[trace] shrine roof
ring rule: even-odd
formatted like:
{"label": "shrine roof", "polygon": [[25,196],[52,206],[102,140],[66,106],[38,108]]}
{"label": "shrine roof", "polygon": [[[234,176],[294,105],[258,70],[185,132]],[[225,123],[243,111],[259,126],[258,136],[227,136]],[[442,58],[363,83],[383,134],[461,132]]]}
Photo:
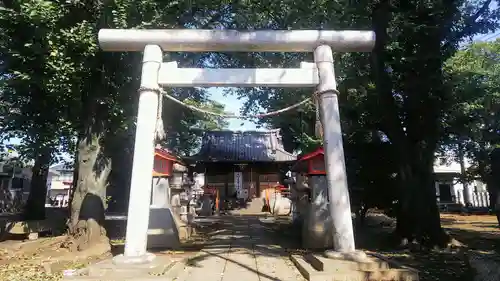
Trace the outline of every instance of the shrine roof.
{"label": "shrine roof", "polygon": [[156,148],[155,146],[155,156],[158,156],[164,159],[173,161],[177,163],[182,163],[180,159],[169,151],[168,150],[157,146]]}
{"label": "shrine roof", "polygon": [[208,131],[203,135],[201,147],[200,151],[195,155],[187,158],[199,161],[216,162],[287,162],[296,160],[296,156],[284,150],[281,136],[279,130],[270,130],[268,131]]}
{"label": "shrine roof", "polygon": [[319,147],[318,149],[313,152],[303,155],[299,157],[298,161],[304,161],[315,157],[319,155],[324,155],[324,151],[323,147]]}
{"label": "shrine roof", "polygon": [[303,172],[308,170],[308,161],[306,160],[310,160],[316,157],[323,157],[324,155],[324,151],[323,147],[318,147],[315,151],[305,154],[303,154],[299,155],[298,159],[295,163],[291,168],[291,171],[296,172]]}

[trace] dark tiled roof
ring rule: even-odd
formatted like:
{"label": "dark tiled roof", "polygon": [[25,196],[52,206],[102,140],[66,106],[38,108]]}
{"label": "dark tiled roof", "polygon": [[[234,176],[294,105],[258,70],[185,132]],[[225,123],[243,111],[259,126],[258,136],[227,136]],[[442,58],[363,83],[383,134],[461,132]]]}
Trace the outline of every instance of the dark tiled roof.
{"label": "dark tiled roof", "polygon": [[270,131],[247,131],[243,132],[223,131],[209,131],[204,134],[200,151],[195,155],[191,157],[199,160],[212,161],[240,161],[244,162],[248,161],[263,162],[279,162],[292,161],[297,160],[295,156],[289,153],[284,150],[279,130],[274,130]]}

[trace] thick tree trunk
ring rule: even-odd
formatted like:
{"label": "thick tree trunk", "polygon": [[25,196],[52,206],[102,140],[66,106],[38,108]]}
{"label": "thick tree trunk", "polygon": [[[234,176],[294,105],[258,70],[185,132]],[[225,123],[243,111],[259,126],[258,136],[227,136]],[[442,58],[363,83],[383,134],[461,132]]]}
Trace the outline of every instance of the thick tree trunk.
{"label": "thick tree trunk", "polygon": [[492,177],[488,177],[491,179],[487,181],[487,185],[488,191],[490,198],[489,207],[492,212],[496,215],[498,224],[500,227],[500,193],[498,187],[496,186]]}
{"label": "thick tree trunk", "polygon": [[49,149],[40,149],[40,154],[36,157],[34,165],[32,169],[32,176],[30,185],[30,189],[28,199],[25,207],[23,216],[24,220],[45,220],[45,204],[47,196],[47,181],[51,154]]}
{"label": "thick tree trunk", "polygon": [[403,167],[401,173],[401,195],[397,215],[397,222],[396,233],[404,246],[408,243],[416,243],[431,247],[445,247],[451,239],[441,227],[439,210],[436,202],[435,189],[433,175],[433,159],[428,152],[428,155],[421,157],[413,157],[414,161],[408,161]]}
{"label": "thick tree trunk", "polygon": [[97,248],[103,252],[109,251],[110,247],[104,226],[105,218],[105,202],[107,179],[111,169],[111,164],[109,160],[102,160],[102,153],[100,144],[101,138],[95,135],[91,135],[88,137],[81,137],[78,144],[78,178],[71,202],[71,210],[69,224],[69,232],[72,237],[72,242],[67,244],[71,250],[78,251],[82,251],[91,248]]}
{"label": "thick tree trunk", "polygon": [[112,159],[112,170],[109,177],[109,185],[107,188],[107,198],[110,199],[107,203],[109,212],[120,213],[126,213],[128,207],[128,203],[130,191],[131,172],[133,156],[133,139],[128,136],[122,136],[114,136],[112,141],[113,143],[112,149],[107,149]]}
{"label": "thick tree trunk", "polygon": [[499,226],[500,226],[500,148],[496,148],[489,154],[491,166],[491,172],[482,178],[486,178],[487,186],[490,193],[491,207],[494,211],[496,215]]}
{"label": "thick tree trunk", "polygon": [[[79,175],[78,170],[79,172],[79,152],[78,145],[74,152],[74,156],[73,173],[73,181],[71,187],[69,202],[68,207],[69,205],[70,212],[72,208],[71,208],[74,196],[75,191],[77,187]],[[79,140],[78,138],[77,143],[80,143],[80,139]],[[67,221],[70,222],[70,220]]]}
{"label": "thick tree trunk", "polygon": [[70,217],[68,221],[69,238],[66,246],[72,251],[83,251],[92,249],[91,254],[102,254],[110,250],[110,244],[105,229],[106,191],[109,175],[111,171],[111,160],[104,151],[103,145],[110,118],[108,105],[102,102],[102,97],[109,94],[108,88],[110,83],[106,78],[103,67],[107,63],[104,54],[98,53],[94,59],[96,69],[90,73],[88,87],[82,92],[81,101],[82,106],[79,126],[76,130],[79,132],[76,156],[77,162],[75,174],[77,177],[71,199],[70,212]]}
{"label": "thick tree trunk", "polygon": [[470,197],[471,193],[470,194],[469,188],[470,188],[467,181],[466,172],[465,162],[464,149],[463,145],[460,142],[458,145],[458,152],[460,168],[460,181],[462,182],[463,186],[464,206],[468,207],[472,205],[472,198]]}
{"label": "thick tree trunk", "polygon": [[500,192],[497,191],[495,197],[495,204],[494,206],[495,214],[497,218],[498,225],[500,226]]}
{"label": "thick tree trunk", "polygon": [[[442,39],[439,30],[423,28],[405,31],[413,38],[402,47],[415,52],[423,59],[419,60],[412,60],[410,65],[399,67],[400,76],[394,77],[387,71],[390,61],[395,59],[385,47],[393,39],[387,34],[392,20],[392,12],[396,7],[392,6],[390,1],[385,0],[377,3],[373,9],[373,26],[376,33],[377,39],[372,55],[373,61],[372,73],[376,83],[380,104],[384,107],[384,111],[380,117],[381,121],[381,130],[385,132],[394,148],[394,152],[399,158],[399,174],[400,184],[399,199],[397,211],[397,225],[396,232],[404,244],[411,242],[423,243],[430,246],[444,246],[448,239],[440,225],[439,211],[436,203],[433,173],[433,161],[438,137],[440,133],[439,126],[441,103],[443,96],[440,51]],[[421,15],[430,22],[440,20],[431,15]],[[403,58],[415,56],[410,52],[398,54]],[[395,101],[396,92],[401,92],[402,101]],[[426,132],[422,133],[424,127]],[[411,9],[411,5],[406,8]]]}

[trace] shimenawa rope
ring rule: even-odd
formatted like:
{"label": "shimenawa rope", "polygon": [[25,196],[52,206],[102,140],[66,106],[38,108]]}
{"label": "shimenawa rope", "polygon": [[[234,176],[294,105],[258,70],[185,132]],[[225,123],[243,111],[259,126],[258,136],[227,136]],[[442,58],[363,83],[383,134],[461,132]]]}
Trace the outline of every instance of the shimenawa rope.
{"label": "shimenawa rope", "polygon": [[279,110],[274,111],[266,113],[258,114],[243,116],[239,115],[229,114],[218,113],[202,109],[185,103],[181,101],[170,95],[164,91],[161,91],[165,97],[178,104],[185,107],[197,112],[204,114],[215,116],[222,118],[245,119],[264,118],[280,114],[286,112],[303,105],[304,104],[311,100],[311,98],[307,98],[299,102],[292,105]]}
{"label": "shimenawa rope", "polygon": [[[292,105],[278,110],[266,113],[249,115],[245,116],[229,114],[218,113],[202,109],[192,105],[190,105],[168,94],[167,92],[160,88],[151,88],[141,87],[138,92],[147,91],[158,92],[158,111],[156,124],[155,137],[157,141],[161,141],[165,139],[166,135],[163,124],[162,116],[163,98],[164,97],[182,106],[197,112],[222,118],[244,119],[263,118],[269,117],[284,113],[303,105],[312,100],[314,100],[316,109],[316,115],[315,132],[317,137],[322,137],[323,133],[321,119],[320,121],[319,100],[318,96],[324,92],[314,92],[312,96]],[[334,91],[338,95],[338,90],[328,90],[328,92]]]}

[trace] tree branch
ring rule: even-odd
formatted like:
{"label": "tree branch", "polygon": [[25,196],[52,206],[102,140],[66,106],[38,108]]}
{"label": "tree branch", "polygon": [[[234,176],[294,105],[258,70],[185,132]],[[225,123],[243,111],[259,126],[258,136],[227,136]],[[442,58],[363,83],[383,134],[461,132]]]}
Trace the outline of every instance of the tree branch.
{"label": "tree branch", "polygon": [[443,50],[445,50],[451,46],[452,45],[458,43],[462,37],[463,37],[471,32],[475,26],[476,22],[476,20],[488,10],[490,4],[491,4],[492,0],[486,0],[478,10],[472,15],[465,20],[464,27],[462,30],[456,32],[449,37],[451,37],[443,46]]}
{"label": "tree branch", "polygon": [[377,38],[372,55],[372,76],[376,82],[376,88],[379,99],[386,111],[386,113],[381,117],[387,121],[380,123],[385,126],[380,128],[389,138],[392,143],[397,143],[397,145],[402,145],[404,133],[402,130],[399,120],[399,112],[394,100],[392,82],[385,68],[385,49],[388,39],[387,28],[391,17],[390,10],[390,5],[389,1],[381,1],[373,11],[373,25]]}

